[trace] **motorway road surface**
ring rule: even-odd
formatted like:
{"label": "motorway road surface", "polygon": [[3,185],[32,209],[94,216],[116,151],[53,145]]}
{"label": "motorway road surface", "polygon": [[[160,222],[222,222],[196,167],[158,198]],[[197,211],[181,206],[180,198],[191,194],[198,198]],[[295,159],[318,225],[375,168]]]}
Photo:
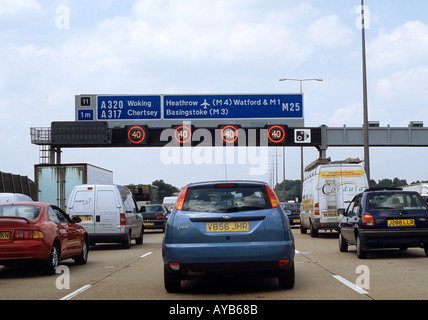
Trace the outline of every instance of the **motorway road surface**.
{"label": "motorway road surface", "polygon": [[[183,282],[183,292],[176,294],[170,294],[165,291],[163,285],[163,268],[161,252],[162,234],[151,230],[145,234],[143,245],[132,245],[131,249],[123,249],[117,244],[102,244],[91,248],[88,263],[77,267],[71,259],[61,263],[64,269],[69,272],[69,277],[64,273],[46,277],[40,271],[30,267],[10,268],[0,267],[0,300],[61,300],[174,300],[316,300],[416,300],[428,298],[428,281],[426,276],[428,268],[428,260],[422,249],[412,248],[406,251],[392,250],[380,250],[369,254],[368,260],[359,260],[356,255],[354,246],[350,246],[348,253],[339,253],[337,233],[321,232],[319,238],[312,238],[308,235],[302,235],[297,227],[293,231],[295,236],[296,248],[296,284],[293,290],[278,290],[277,280],[260,277],[255,279],[243,276],[206,278]],[[69,289],[63,288],[69,284]]]}

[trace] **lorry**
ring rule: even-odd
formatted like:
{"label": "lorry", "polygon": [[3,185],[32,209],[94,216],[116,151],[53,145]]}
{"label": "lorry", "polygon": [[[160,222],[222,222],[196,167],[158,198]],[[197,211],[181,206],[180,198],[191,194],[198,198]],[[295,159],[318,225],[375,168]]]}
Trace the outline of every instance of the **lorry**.
{"label": "lorry", "polygon": [[141,184],[135,185],[130,184],[132,185],[128,185],[124,186],[127,187],[132,193],[137,203],[139,209],[140,208],[147,204],[158,204],[159,202],[159,189],[157,186],[153,185],[145,185]]}
{"label": "lorry", "polygon": [[58,206],[65,211],[69,196],[75,186],[85,184],[113,184],[113,172],[87,163],[81,163],[79,164],[59,164],[55,165],[49,164],[35,164],[35,176],[36,200],[38,201],[51,203]]}
{"label": "lorry", "polygon": [[326,159],[318,159],[305,168],[305,175],[303,185],[301,214],[301,233],[305,234],[309,228],[311,237],[318,237],[320,230],[337,230],[342,213],[346,208],[355,195],[367,189],[369,185],[362,161],[357,158],[351,158],[341,161],[331,161],[331,157]]}
{"label": "lorry", "polygon": [[402,187],[403,190],[408,191],[415,191],[419,193],[423,198],[426,202],[428,199],[428,183],[423,183],[423,182],[421,183],[417,183],[405,186]]}

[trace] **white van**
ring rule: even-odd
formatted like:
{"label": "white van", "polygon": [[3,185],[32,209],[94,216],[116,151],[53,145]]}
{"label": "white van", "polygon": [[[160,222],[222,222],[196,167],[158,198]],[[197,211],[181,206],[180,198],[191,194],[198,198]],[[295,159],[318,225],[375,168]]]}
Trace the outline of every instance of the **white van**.
{"label": "white van", "polygon": [[302,204],[300,216],[301,218],[301,233],[305,234],[309,228],[312,237],[317,237],[320,230],[337,230],[339,222],[341,218],[341,213],[348,205],[355,195],[363,191],[368,188],[368,182],[361,159],[349,159],[342,161],[337,161],[333,162],[329,159],[319,159],[308,166],[305,170],[305,177],[303,185]]}
{"label": "white van", "polygon": [[169,197],[164,197],[162,205],[163,204],[168,210],[172,211],[173,208],[177,199],[178,199],[178,196],[173,196]]}
{"label": "white van", "polygon": [[72,217],[78,217],[82,220],[81,224],[88,232],[91,244],[106,242],[113,242],[122,243],[125,248],[130,248],[132,239],[135,239],[137,244],[142,244],[144,231],[143,218],[141,214],[137,208],[135,200],[128,188],[118,185],[79,185],[74,187],[69,198],[67,209],[67,213]]}
{"label": "white van", "polygon": [[33,200],[28,196],[23,194],[13,193],[0,193],[0,203],[15,202],[32,202]]}

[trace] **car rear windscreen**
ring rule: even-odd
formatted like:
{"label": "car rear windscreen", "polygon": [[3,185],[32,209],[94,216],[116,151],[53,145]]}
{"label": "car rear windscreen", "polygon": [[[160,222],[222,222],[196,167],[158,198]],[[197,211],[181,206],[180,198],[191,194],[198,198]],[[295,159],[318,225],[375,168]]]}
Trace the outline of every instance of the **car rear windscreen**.
{"label": "car rear windscreen", "polygon": [[0,206],[0,216],[22,217],[30,220],[34,220],[37,219],[41,211],[41,208],[37,206],[15,205],[9,205],[7,206]]}
{"label": "car rear windscreen", "polygon": [[393,211],[398,210],[428,210],[426,202],[419,196],[415,193],[385,193],[377,192],[368,195],[369,211],[378,211],[389,210]]}
{"label": "car rear windscreen", "polygon": [[217,186],[203,187],[193,187],[189,188],[187,194],[183,207],[183,211],[210,212],[218,212],[218,213],[247,211],[268,209],[272,207],[267,194],[265,186],[245,186],[233,185],[222,187]]}

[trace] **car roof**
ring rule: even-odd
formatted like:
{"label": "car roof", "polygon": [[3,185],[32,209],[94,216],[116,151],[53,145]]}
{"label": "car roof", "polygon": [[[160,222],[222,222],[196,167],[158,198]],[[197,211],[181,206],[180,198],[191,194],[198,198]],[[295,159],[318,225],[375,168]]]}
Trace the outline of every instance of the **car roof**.
{"label": "car roof", "polygon": [[186,187],[191,187],[191,188],[195,187],[212,186],[220,184],[235,184],[239,186],[247,186],[251,185],[264,186],[266,185],[266,183],[262,181],[242,180],[215,180],[217,181],[213,181],[197,182],[188,184]]}

